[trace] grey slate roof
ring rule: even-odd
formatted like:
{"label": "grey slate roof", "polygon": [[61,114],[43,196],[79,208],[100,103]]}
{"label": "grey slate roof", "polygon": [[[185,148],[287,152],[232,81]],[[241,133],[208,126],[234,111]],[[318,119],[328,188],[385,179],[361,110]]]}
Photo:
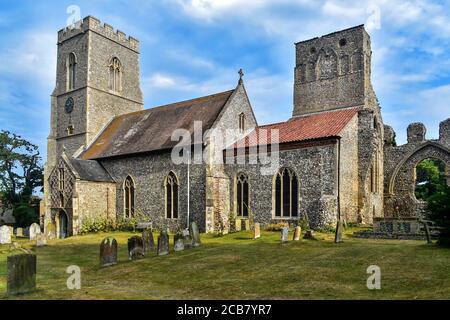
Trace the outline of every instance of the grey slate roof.
{"label": "grey slate roof", "polygon": [[81,180],[99,182],[115,182],[112,178],[108,173],[97,161],[93,160],[84,160],[72,158],[69,158],[70,164],[76,172]]}

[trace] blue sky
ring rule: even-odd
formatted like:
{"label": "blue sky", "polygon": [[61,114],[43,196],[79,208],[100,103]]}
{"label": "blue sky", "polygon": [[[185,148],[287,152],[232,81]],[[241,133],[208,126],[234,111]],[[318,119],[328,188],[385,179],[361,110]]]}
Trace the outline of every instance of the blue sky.
{"label": "blue sky", "polygon": [[405,143],[407,124],[419,121],[426,124],[428,138],[438,138],[438,123],[450,116],[450,2],[425,0],[409,1],[386,0],[370,1],[302,0],[198,0],[120,1],[101,0],[91,1],[18,1],[0,0],[0,128],[12,131],[40,146],[41,152],[45,156],[46,140],[49,130],[50,95],[55,85],[56,39],[57,31],[65,26],[70,15],[66,9],[71,5],[79,6],[82,17],[92,15],[141,41],[141,82],[146,108],[230,89],[237,84],[239,67],[245,70],[245,84],[259,124],[281,121],[289,118],[292,111],[292,97],[295,42],[365,23],[371,36],[373,54],[372,81],[382,108],[383,121],[396,129],[398,143]]}

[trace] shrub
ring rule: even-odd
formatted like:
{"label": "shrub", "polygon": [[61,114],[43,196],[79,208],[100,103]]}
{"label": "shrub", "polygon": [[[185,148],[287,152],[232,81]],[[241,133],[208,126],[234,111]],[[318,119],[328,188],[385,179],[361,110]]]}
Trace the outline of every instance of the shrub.
{"label": "shrub", "polygon": [[267,225],[265,229],[267,230],[265,231],[280,231],[285,227],[289,227],[289,224],[286,222],[278,222],[280,223],[275,223]]}

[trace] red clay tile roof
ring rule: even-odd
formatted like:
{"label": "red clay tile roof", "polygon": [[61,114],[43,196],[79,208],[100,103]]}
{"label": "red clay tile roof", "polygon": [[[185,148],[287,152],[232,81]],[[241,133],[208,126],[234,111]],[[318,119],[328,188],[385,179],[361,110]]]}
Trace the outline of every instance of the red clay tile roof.
{"label": "red clay tile roof", "polygon": [[275,123],[256,127],[255,130],[250,133],[244,138],[232,145],[230,148],[242,148],[245,144],[245,147],[270,144],[271,140],[271,130],[278,129],[279,139],[279,144],[284,143],[297,142],[316,139],[334,137],[339,136],[340,133],[360,109],[356,107],[354,108],[325,112],[291,119],[285,122]]}
{"label": "red clay tile roof", "polygon": [[179,142],[175,141],[171,141],[171,135],[175,129],[186,129],[193,133],[193,125],[194,121],[202,121],[202,126],[203,132],[211,127],[232,94],[235,90],[230,90],[225,92],[167,105],[122,115],[113,119],[109,125],[105,128],[91,145],[81,155],[81,159],[96,159],[168,149],[173,147]]}

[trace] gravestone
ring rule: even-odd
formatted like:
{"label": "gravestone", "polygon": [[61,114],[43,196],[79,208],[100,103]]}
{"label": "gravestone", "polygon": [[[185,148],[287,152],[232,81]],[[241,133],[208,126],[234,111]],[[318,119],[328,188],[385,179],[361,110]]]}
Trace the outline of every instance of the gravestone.
{"label": "gravestone", "polygon": [[36,240],[37,235],[39,235],[41,234],[41,230],[40,226],[36,223],[34,223],[30,225],[29,230],[29,239],[32,240]]}
{"label": "gravestone", "polygon": [[29,238],[30,232],[30,227],[25,227],[27,228],[23,229],[23,235],[28,238]]}
{"label": "gravestone", "polygon": [[36,246],[39,247],[45,246],[47,244],[47,240],[43,234],[38,234],[36,237]]}
{"label": "gravestone", "polygon": [[49,222],[45,227],[44,232],[46,239],[51,240],[56,238],[56,225],[51,222]]}
{"label": "gravestone", "polygon": [[24,237],[24,233],[23,228],[17,228],[16,227],[15,232],[16,237]]}
{"label": "gravestone", "polygon": [[260,238],[261,235],[260,230],[260,223],[255,223],[254,226],[254,239]]}
{"label": "gravestone", "polygon": [[128,251],[129,259],[132,260],[136,260],[144,257],[144,252],[143,241],[141,237],[139,236],[134,236],[128,239]]}
{"label": "gravestone", "polygon": [[103,267],[117,264],[117,257],[118,245],[116,240],[112,237],[106,237],[108,238],[104,238],[100,245],[100,263]]}
{"label": "gravestone", "polygon": [[305,233],[304,237],[302,238],[307,239],[315,239],[314,235],[314,231],[312,230],[307,230]]}
{"label": "gravestone", "polygon": [[11,242],[11,231],[9,227],[4,225],[0,227],[0,244],[10,244]]}
{"label": "gravestone", "polygon": [[160,255],[165,255],[169,254],[169,238],[166,230],[162,230],[159,236],[158,237],[158,243],[157,254]]}
{"label": "gravestone", "polygon": [[294,230],[293,240],[295,241],[299,241],[300,240],[301,232],[301,228],[300,226],[296,226]]}
{"label": "gravestone", "polygon": [[144,253],[146,254],[154,251],[155,250],[155,246],[153,234],[151,230],[152,229],[147,229],[142,232],[142,237],[144,249]]}
{"label": "gravestone", "polygon": [[138,222],[136,226],[136,230],[144,230],[151,229],[152,227],[152,222]]}
{"label": "gravestone", "polygon": [[339,220],[337,223],[336,229],[335,232],[335,243],[339,243],[343,241],[342,239],[343,225],[342,220]]}
{"label": "gravestone", "polygon": [[177,232],[174,236],[174,251],[183,251],[184,249],[184,238],[182,233],[181,232]]}
{"label": "gravestone", "polygon": [[196,223],[194,222],[192,222],[190,228],[190,235],[192,239],[192,245],[193,247],[197,247],[201,245],[200,235],[198,227]]}
{"label": "gravestone", "polygon": [[289,228],[287,227],[283,227],[281,230],[281,243],[286,243],[288,242],[288,238]]}
{"label": "gravestone", "polygon": [[7,279],[7,294],[12,295],[31,292],[36,289],[36,255],[32,254],[20,254],[16,255],[12,255],[7,257],[7,270],[8,274]]}
{"label": "gravestone", "polygon": [[186,249],[190,249],[192,246],[192,239],[190,235],[190,233],[188,229],[184,229],[182,232],[184,244],[184,248]]}

